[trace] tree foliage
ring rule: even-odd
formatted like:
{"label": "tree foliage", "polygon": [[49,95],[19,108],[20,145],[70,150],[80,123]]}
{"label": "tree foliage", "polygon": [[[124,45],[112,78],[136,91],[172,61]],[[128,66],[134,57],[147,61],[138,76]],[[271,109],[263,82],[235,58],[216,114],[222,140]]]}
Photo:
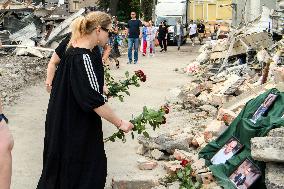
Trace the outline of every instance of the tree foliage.
{"label": "tree foliage", "polygon": [[143,14],[144,20],[148,21],[152,19],[152,15],[153,5],[154,7],[153,2],[153,0],[142,0],[141,10]]}
{"label": "tree foliage", "polygon": [[140,4],[140,0],[99,0],[99,8],[106,11],[109,10],[109,13],[114,16],[117,16],[119,21],[125,21],[125,22],[130,19],[130,14],[133,10],[137,13],[137,16],[143,16],[145,20],[149,20],[152,18],[153,0],[141,0],[141,6]]}

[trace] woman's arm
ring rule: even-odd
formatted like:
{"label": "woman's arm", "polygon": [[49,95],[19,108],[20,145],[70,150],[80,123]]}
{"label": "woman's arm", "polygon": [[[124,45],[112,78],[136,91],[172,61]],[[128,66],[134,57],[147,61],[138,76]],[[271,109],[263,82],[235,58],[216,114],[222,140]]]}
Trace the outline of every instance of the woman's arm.
{"label": "woman's arm", "polygon": [[46,84],[46,89],[48,93],[50,93],[52,88],[52,83],[55,73],[57,65],[60,63],[60,59],[56,52],[54,52],[49,62],[47,70],[47,76],[45,84]]}
{"label": "woman's arm", "polygon": [[133,124],[128,121],[123,120],[118,117],[113,111],[108,104],[105,104],[99,107],[94,109],[95,112],[101,117],[113,124],[118,128],[122,130],[127,133],[134,127]]}
{"label": "woman's arm", "polygon": [[1,97],[0,99],[0,114],[3,114],[3,110],[2,106]]}

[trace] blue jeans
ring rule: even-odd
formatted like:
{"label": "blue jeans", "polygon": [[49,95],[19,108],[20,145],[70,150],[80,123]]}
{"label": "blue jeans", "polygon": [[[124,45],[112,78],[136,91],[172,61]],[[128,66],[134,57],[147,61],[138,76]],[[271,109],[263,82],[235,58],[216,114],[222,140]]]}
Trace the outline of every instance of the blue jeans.
{"label": "blue jeans", "polygon": [[176,38],[178,47],[182,46],[181,45],[182,36],[180,35],[176,35]]}
{"label": "blue jeans", "polygon": [[132,54],[133,44],[134,46],[134,63],[137,63],[138,59],[138,52],[139,42],[139,38],[128,38],[128,57],[130,64],[132,61]]}

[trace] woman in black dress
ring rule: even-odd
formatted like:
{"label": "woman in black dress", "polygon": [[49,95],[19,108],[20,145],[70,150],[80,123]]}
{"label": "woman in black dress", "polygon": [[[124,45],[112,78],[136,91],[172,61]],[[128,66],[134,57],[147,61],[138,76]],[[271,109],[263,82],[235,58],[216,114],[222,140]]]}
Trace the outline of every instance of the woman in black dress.
{"label": "woman in black dress", "polygon": [[52,88],[46,117],[43,159],[43,170],[38,184],[37,189],[104,189],[107,173],[107,161],[104,148],[101,117],[112,123],[120,129],[128,133],[133,127],[132,123],[119,119],[107,104],[103,95],[104,75],[103,66],[101,58],[96,57],[92,51],[95,46],[104,46],[108,39],[110,33],[111,23],[111,19],[106,13],[100,12],[91,12],[87,16],[77,18],[72,24],[72,34],[69,46],[57,69]]}

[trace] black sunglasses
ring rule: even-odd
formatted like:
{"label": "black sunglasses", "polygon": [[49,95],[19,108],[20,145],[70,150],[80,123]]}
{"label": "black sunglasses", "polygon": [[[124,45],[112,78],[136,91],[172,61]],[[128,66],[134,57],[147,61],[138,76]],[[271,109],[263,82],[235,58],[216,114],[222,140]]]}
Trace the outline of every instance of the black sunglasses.
{"label": "black sunglasses", "polygon": [[108,33],[108,37],[111,37],[113,34],[112,29],[108,29],[103,27],[101,27],[102,30]]}

